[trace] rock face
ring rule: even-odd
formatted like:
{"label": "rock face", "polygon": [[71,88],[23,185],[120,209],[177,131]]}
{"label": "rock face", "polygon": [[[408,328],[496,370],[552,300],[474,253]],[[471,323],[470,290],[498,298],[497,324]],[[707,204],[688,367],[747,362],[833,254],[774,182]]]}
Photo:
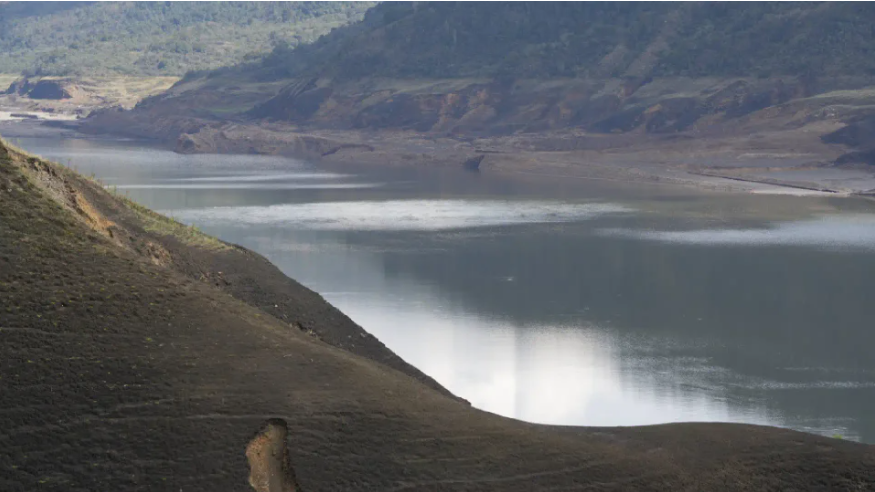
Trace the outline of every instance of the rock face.
{"label": "rock face", "polygon": [[288,425],[283,419],[269,419],[261,430],[249,443],[246,448],[246,454],[250,469],[249,483],[256,492],[301,492],[291,462],[287,445]]}
{"label": "rock face", "polygon": [[463,169],[470,171],[480,171],[480,166],[486,155],[479,155],[470,158],[466,160],[463,164]]}
{"label": "rock face", "polygon": [[69,99],[73,97],[66,81],[62,79],[48,79],[34,80],[26,78],[22,78],[15,81],[6,89],[5,94],[12,95],[26,96],[32,99],[53,100]]}
{"label": "rock face", "polygon": [[634,81],[619,79],[602,80],[564,79],[551,81],[523,80],[504,82],[493,80],[475,81],[439,80],[417,85],[401,80],[385,82],[379,91],[368,91],[361,84],[308,80],[295,81],[273,98],[257,106],[250,112],[250,116],[314,127],[407,130],[456,134],[506,134],[561,129],[575,127],[594,133],[625,133],[639,131],[658,134],[675,133],[689,129],[704,118],[728,120],[740,118],[765,108],[782,104],[805,93],[804,83],[793,77],[770,79],[690,79],[678,78]]}
{"label": "rock face", "polygon": [[177,138],[174,150],[179,153],[187,154],[196,153],[278,154],[283,153],[308,158],[317,158],[335,153],[342,149],[354,147],[368,150],[368,145],[358,145],[336,141],[331,139],[299,133],[283,132],[275,132],[268,129],[235,126],[236,125],[206,125],[189,133],[183,133]]}
{"label": "rock face", "polygon": [[837,164],[860,164],[875,165],[875,116],[868,116],[854,119],[846,126],[834,132],[822,136],[821,140],[827,143],[842,144],[853,149],[839,157],[836,161]]}
{"label": "rock face", "polygon": [[61,81],[54,80],[39,80],[27,94],[32,99],[49,99],[53,100],[68,99],[72,98],[71,94]]}
{"label": "rock face", "polygon": [[30,83],[27,78],[21,78],[16,80],[11,83],[9,87],[5,90],[4,94],[9,95],[25,95],[32,89],[32,85]]}

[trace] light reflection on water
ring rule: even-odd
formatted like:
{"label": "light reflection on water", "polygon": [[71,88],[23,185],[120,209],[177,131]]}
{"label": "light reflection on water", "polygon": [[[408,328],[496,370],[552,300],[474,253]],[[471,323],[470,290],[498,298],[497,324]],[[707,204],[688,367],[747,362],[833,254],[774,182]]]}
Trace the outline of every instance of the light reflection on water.
{"label": "light reflection on water", "polygon": [[646,231],[618,228],[601,230],[601,234],[674,243],[680,243],[704,245],[757,246],[815,246],[821,248],[838,250],[849,249],[875,250],[875,215],[862,215],[823,216],[816,219],[775,223],[766,228],[752,229],[715,229],[676,231]]}
{"label": "light reflection on water", "polygon": [[770,424],[875,443],[875,371],[872,293],[875,289],[874,223],[871,204],[818,198],[732,197],[683,191],[654,193],[651,189],[539,186],[450,172],[321,169],[299,161],[260,156],[187,156],[115,143],[32,138],[21,146],[107,179],[141,203],[202,227],[207,232],[261,252],[288,274],[316,290],[396,352],[480,409],[535,422],[586,425],[634,425],[679,421],[727,421]]}
{"label": "light reflection on water", "polygon": [[192,209],[177,211],[176,215],[180,220],[207,225],[286,225],[294,228],[352,230],[437,230],[532,223],[551,223],[579,221],[613,213],[630,212],[630,208],[610,203],[572,204],[558,202],[493,200],[485,201],[442,199],[444,200],[405,200],[329,202],[275,205],[264,207],[219,207]]}
{"label": "light reflection on water", "polygon": [[382,186],[382,183],[292,183],[277,182],[273,183],[212,183],[208,184],[198,183],[174,184],[163,183],[116,185],[115,188],[121,190],[145,189],[156,190],[166,189],[187,190],[219,190],[223,189],[260,190],[290,190],[319,189],[355,189],[376,188]]}
{"label": "light reflection on water", "polygon": [[[446,318],[428,308],[405,312],[398,321],[403,326],[415,326],[422,334],[416,337],[405,336],[400,332],[385,328],[385,311],[397,307],[350,296],[332,296],[328,298],[408,360],[415,360],[421,369],[468,399],[474,406],[495,413],[538,423],[606,426],[651,424],[686,421],[727,421],[769,423],[774,421],[762,415],[738,415],[730,411],[729,406],[712,395],[683,391],[680,386],[696,384],[678,377],[683,374],[654,370],[659,367],[658,360],[636,359],[624,360],[619,346],[621,342],[611,330],[595,326],[514,326],[498,320],[483,319],[469,315]],[[637,375],[632,379],[623,376],[634,364]],[[428,300],[413,304],[425,306],[434,305]]]}

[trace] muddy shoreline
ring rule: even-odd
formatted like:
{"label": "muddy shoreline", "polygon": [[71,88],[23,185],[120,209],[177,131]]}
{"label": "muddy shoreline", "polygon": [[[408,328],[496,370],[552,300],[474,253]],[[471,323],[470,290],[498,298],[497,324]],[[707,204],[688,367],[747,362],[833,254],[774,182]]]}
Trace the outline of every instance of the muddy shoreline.
{"label": "muddy shoreline", "polygon": [[[786,131],[749,137],[692,135],[657,136],[645,134],[593,135],[580,131],[562,131],[504,136],[450,136],[409,131],[341,130],[299,128],[289,124],[239,121],[225,122],[178,118],[156,121],[151,118],[126,112],[112,112],[64,125],[87,135],[145,139],[180,153],[253,154],[282,155],[345,165],[446,167],[524,177],[529,175],[559,179],[607,180],[636,183],[664,184],[727,192],[796,195],[875,196],[875,169],[834,165],[835,159],[846,151],[842,146],[825,144],[805,131]],[[777,172],[788,174],[779,178],[756,174],[763,172]],[[813,169],[828,171],[821,177],[805,172]]]}
{"label": "muddy shoreline", "polygon": [[108,111],[87,119],[7,121],[0,123],[0,133],[12,137],[44,136],[62,132],[65,138],[121,138],[139,140],[181,153],[248,154],[281,155],[343,165],[385,166],[420,166],[456,168],[483,173],[497,173],[519,177],[535,176],[547,179],[603,180],[681,186],[723,192],[792,195],[814,195],[875,197],[875,170],[865,166],[836,166],[833,161],[847,150],[841,145],[829,145],[811,137],[810,132],[787,131],[745,137],[731,136],[683,135],[657,136],[645,134],[596,135],[571,130],[506,136],[451,136],[405,131],[347,130],[308,129],[286,124],[242,121],[228,122],[181,118],[156,121],[150,117],[129,112]]}

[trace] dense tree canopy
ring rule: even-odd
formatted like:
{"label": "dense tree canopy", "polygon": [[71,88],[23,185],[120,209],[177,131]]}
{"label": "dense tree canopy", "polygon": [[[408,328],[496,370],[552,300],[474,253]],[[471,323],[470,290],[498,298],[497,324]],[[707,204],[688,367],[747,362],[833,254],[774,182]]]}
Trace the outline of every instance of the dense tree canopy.
{"label": "dense tree canopy", "polygon": [[314,40],[331,29],[359,19],[374,2],[116,2],[101,3],[81,2],[3,2],[0,8],[0,73],[27,73],[51,75],[120,73],[146,75],[179,75],[188,71],[215,68],[255,58],[277,46],[293,46]]}
{"label": "dense tree canopy", "polygon": [[363,23],[336,31],[313,44],[296,50],[278,49],[262,63],[265,75],[281,77],[313,70],[343,78],[375,76],[416,77],[514,76],[533,77],[572,76],[643,76],[656,75],[717,76],[820,75],[869,75],[875,73],[875,5],[868,3],[734,3],[712,2],[688,3],[515,2],[497,3],[473,2],[397,2],[379,4],[368,12]]}

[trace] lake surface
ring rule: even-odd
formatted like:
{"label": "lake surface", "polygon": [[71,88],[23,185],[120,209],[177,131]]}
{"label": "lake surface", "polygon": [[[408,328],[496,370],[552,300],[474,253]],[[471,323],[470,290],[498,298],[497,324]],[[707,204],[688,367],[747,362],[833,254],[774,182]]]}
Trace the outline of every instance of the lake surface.
{"label": "lake surface", "polygon": [[407,360],[480,409],[533,422],[601,426],[653,424],[682,421],[724,421],[775,425],[875,444],[875,203],[841,198],[734,195],[588,181],[524,181],[454,170],[327,168],[289,159],[261,156],[183,156],[126,142],[53,138],[19,138],[21,147],[98,177],[138,201],[221,238],[261,252],[289,275],[315,290]]}

